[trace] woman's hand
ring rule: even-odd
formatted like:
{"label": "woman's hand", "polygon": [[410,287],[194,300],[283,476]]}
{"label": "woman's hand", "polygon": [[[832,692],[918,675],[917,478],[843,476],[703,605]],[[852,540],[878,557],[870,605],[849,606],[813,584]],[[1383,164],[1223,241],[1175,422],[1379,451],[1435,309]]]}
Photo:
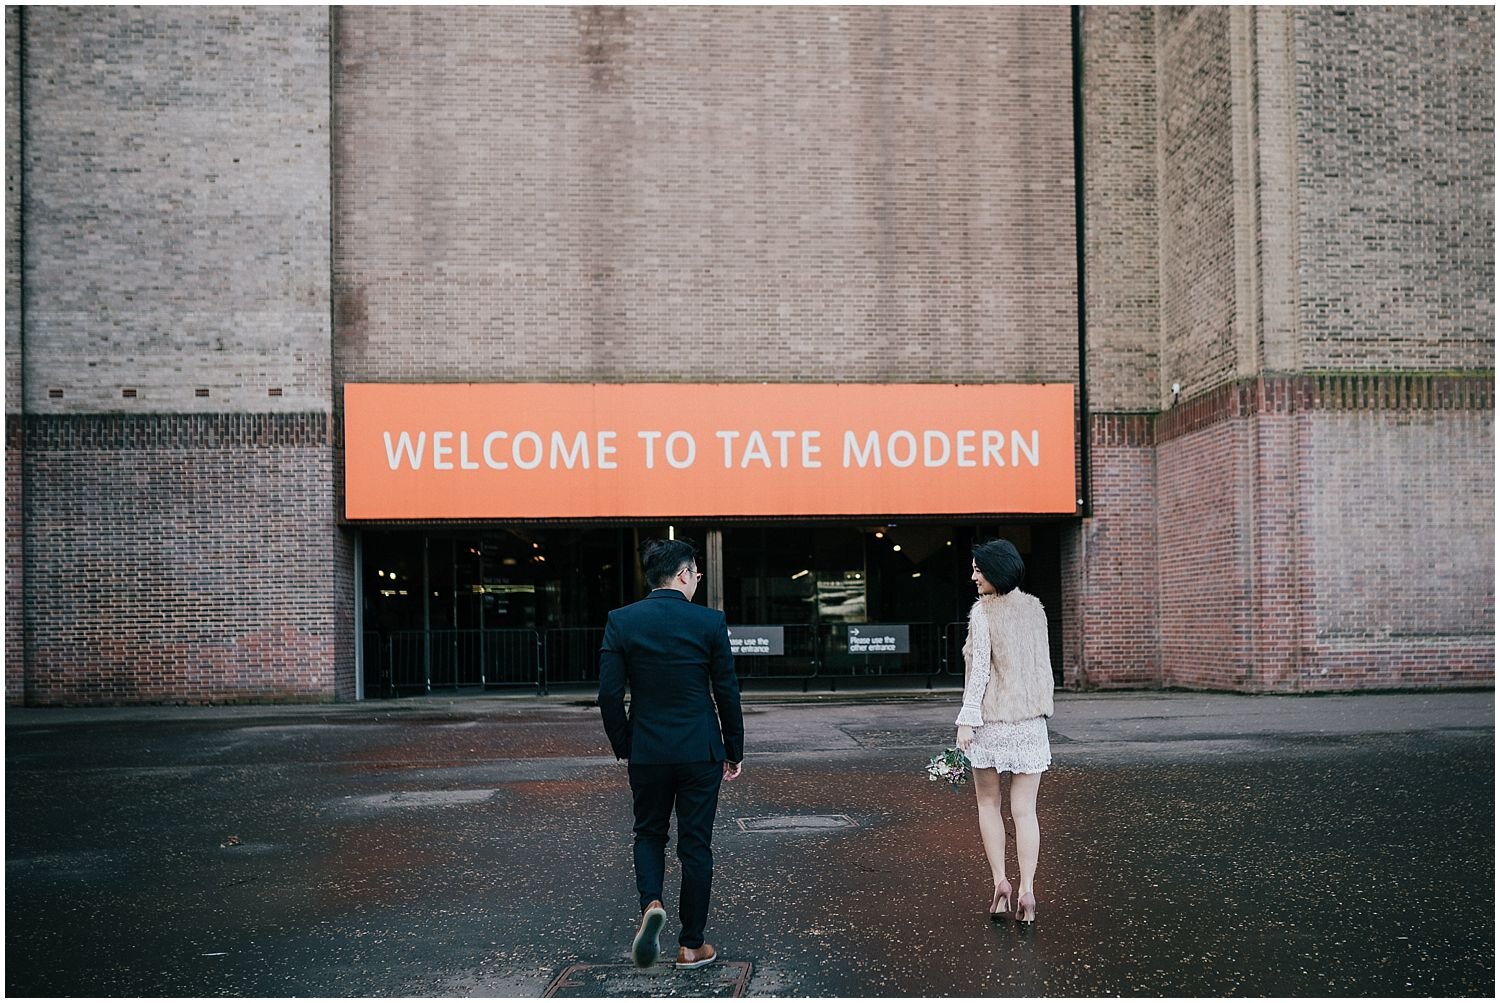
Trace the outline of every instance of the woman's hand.
{"label": "woman's hand", "polygon": [[966,753],[973,740],[974,734],[974,729],[970,726],[964,725],[958,727],[956,740],[956,744],[959,749]]}

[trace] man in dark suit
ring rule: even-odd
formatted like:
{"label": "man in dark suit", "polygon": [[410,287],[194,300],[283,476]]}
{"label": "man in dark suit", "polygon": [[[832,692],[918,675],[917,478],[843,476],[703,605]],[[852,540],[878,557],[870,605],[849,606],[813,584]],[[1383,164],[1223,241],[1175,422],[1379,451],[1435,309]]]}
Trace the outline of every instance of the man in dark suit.
{"label": "man in dark suit", "polygon": [[[678,968],[698,968],[716,961],[715,948],[704,941],[712,881],[711,837],[721,782],[740,776],[743,753],[743,721],[724,612],[691,603],[701,577],[693,544],[680,540],[649,541],[641,548],[644,577],[654,590],[643,600],[609,613],[600,654],[600,705],[604,726],[617,759],[627,760],[634,807],[634,863],[642,915],[632,947],[633,961],[642,968],[654,964],[659,954],[659,935],[667,917],[661,899],[670,817],[675,806],[678,823],[678,854],[682,869]],[[628,715],[623,701],[627,684],[633,697]]]}

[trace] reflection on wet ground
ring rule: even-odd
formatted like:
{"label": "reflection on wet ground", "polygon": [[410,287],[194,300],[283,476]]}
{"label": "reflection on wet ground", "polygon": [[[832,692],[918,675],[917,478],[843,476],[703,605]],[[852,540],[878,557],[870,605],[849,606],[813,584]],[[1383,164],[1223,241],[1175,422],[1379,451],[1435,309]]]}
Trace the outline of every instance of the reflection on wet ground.
{"label": "reflection on wet ground", "polygon": [[[988,920],[989,883],[969,793],[926,781],[925,759],[952,738],[952,708],[902,705],[769,708],[752,719],[745,777],[724,786],[715,838],[716,884],[709,936],[726,960],[746,965],[749,995],[1489,995],[1495,988],[1493,694],[1455,694],[1323,703],[1309,721],[1349,718],[1331,732],[1285,727],[1307,704],[1240,703],[1239,712],[1189,717],[1170,696],[1059,708],[1053,764],[1038,799],[1044,841],[1035,929]],[[527,712],[382,716],[377,704],[368,713],[184,719],[26,724],[7,727],[7,992],[17,995],[536,995],[575,981],[597,993],[635,994],[643,982],[610,980],[625,965],[634,918],[626,771],[609,756],[594,710],[544,707]],[[703,995],[729,994],[728,965],[704,981]],[[668,897],[675,898],[676,862],[669,854]],[[794,821],[843,815],[852,825]],[[1411,700],[1409,729],[1391,722]],[[681,995],[679,972],[659,991]],[[1131,717],[1150,723],[1133,739]]]}

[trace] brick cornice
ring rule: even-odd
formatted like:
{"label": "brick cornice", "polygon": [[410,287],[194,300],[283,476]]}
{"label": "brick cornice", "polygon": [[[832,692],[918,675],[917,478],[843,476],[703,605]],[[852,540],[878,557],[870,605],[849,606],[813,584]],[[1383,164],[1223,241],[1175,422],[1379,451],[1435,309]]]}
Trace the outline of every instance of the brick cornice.
{"label": "brick cornice", "polygon": [[1097,446],[1144,447],[1171,440],[1231,419],[1263,414],[1290,414],[1314,412],[1380,411],[1385,412],[1494,411],[1495,378],[1492,372],[1460,374],[1400,373],[1358,373],[1267,375],[1226,384],[1158,413],[1095,413],[1090,416],[1091,442]]}
{"label": "brick cornice", "polygon": [[96,449],[112,450],[271,447],[312,447],[329,445],[333,440],[333,419],[328,413],[300,413],[212,414],[86,414],[7,416],[7,447],[14,448],[23,442],[28,453]]}

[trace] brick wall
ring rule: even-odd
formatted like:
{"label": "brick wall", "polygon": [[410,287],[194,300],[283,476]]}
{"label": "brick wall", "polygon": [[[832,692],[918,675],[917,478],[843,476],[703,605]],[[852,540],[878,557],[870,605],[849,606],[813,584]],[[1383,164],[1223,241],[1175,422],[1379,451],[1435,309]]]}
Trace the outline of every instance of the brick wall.
{"label": "brick wall", "polygon": [[[1086,115],[1108,120],[1085,129],[1088,232],[1090,437],[1093,511],[1065,556],[1077,581],[1076,612],[1083,637],[1069,655],[1080,686],[1150,677],[1108,655],[1127,651],[1141,664],[1158,657],[1162,685],[1274,691],[1493,683],[1493,13],[1486,9],[1271,9],[1157,8],[1148,15],[1156,42],[1154,63],[1143,65],[1130,9],[1084,11]],[[1124,265],[1114,246],[1141,240],[1144,212],[1125,218],[1120,194],[1134,176],[1128,122],[1110,104],[1154,74],[1160,280]],[[1160,295],[1159,414],[1131,414],[1157,406],[1128,391],[1145,382],[1122,361],[1146,353],[1130,309]],[[1140,610],[1117,611],[1122,579],[1159,574],[1157,650],[1140,629]],[[1154,496],[1155,550],[1145,553],[1129,504]],[[1152,447],[1131,448],[1127,430],[1142,422]]]}
{"label": "brick wall", "polygon": [[330,405],[328,12],[326,8],[34,7],[25,10],[26,192],[24,219],[26,255],[25,407],[32,414],[264,411],[327,411]]}
{"label": "brick wall", "polygon": [[1303,364],[1308,369],[1371,370],[1492,369],[1494,364],[1495,28],[1493,7],[1298,7],[1295,13],[1298,177],[1300,198],[1301,312]]}
{"label": "brick wall", "polygon": [[[1078,380],[1069,33],[1067,9],[626,8],[248,9],[7,8],[7,143],[7,217],[7,700],[37,703],[346,698],[354,693],[352,549],[336,523],[338,388],[347,380]],[[1168,685],[1270,692],[1493,683],[1493,12],[1486,10],[1091,8],[1082,11],[1088,343],[1092,517],[1062,533],[1064,679],[1078,686]]]}
{"label": "brick wall", "polygon": [[1064,535],[1065,686],[1099,688],[1158,684],[1160,673],[1154,426],[1150,413],[1161,397],[1161,326],[1156,13],[1150,7],[1087,7],[1079,12],[1084,69],[1082,82],[1085,219],[1087,382],[1091,414],[1079,427],[1089,441],[1091,517]]}
{"label": "brick wall", "polygon": [[340,381],[382,380],[1077,381],[1077,356],[1069,14],[1066,8],[518,8],[346,8],[335,14],[336,364]]}
{"label": "brick wall", "polygon": [[26,660],[24,619],[21,613],[25,588],[22,458],[22,420],[17,416],[9,413],[5,414],[6,462],[5,537],[6,541],[5,622],[5,697],[7,705],[19,703],[23,697]]}
{"label": "brick wall", "polygon": [[[1491,409],[1412,410],[1405,408],[1327,414],[1310,426],[1306,452],[1304,535],[1310,588],[1312,669],[1306,682],[1310,688],[1395,687],[1494,682],[1494,429]],[[1319,489],[1328,482],[1342,486],[1337,492]]]}
{"label": "brick wall", "polygon": [[6,334],[5,395],[7,415],[22,411],[21,293],[22,240],[21,103],[22,23],[26,15],[23,7],[5,6],[6,193],[5,210],[5,330]]}
{"label": "brick wall", "polygon": [[24,133],[8,136],[7,184],[23,178],[25,198],[8,203],[7,236],[24,235],[24,270],[14,240],[7,242],[8,299],[24,293],[24,332],[8,318],[7,539],[7,702],[37,704],[340,698],[353,696],[350,545],[336,525],[332,492],[328,13],[322,8],[32,8],[8,14],[7,97],[25,90]]}
{"label": "brick wall", "polygon": [[336,673],[342,624],[337,577],[346,577],[334,523],[327,414],[246,416],[76,416],[30,420],[25,469],[30,487],[25,539],[30,557],[24,608],[31,649],[24,694],[28,704],[324,699],[352,696],[352,675]]}
{"label": "brick wall", "polygon": [[1487,377],[1305,377],[1246,380],[1156,419],[1162,673],[1164,685],[1282,692],[1491,684],[1494,678],[1493,381]]}
{"label": "brick wall", "polygon": [[24,570],[21,444],[21,339],[21,262],[20,79],[22,7],[5,7],[6,134],[5,271],[6,390],[5,423],[6,448],[5,552],[5,692],[7,705],[19,701],[23,683],[25,659],[23,620],[19,613],[24,592]]}
{"label": "brick wall", "polygon": [[1159,212],[1160,224],[1161,384],[1179,383],[1186,398],[1235,378],[1239,364],[1233,337],[1237,304],[1235,281],[1235,230],[1233,168],[1234,125],[1229,34],[1231,11],[1220,7],[1160,8],[1157,18]]}
{"label": "brick wall", "polygon": [[1161,680],[1156,457],[1154,446],[1154,423],[1149,415],[1094,415],[1089,424],[1093,462],[1092,499],[1095,516],[1084,521],[1077,533],[1077,571],[1074,579],[1070,628],[1080,638],[1071,661],[1065,662],[1064,684],[1084,688],[1111,688],[1157,684]]}
{"label": "brick wall", "polygon": [[1254,684],[1250,629],[1255,610],[1250,573],[1251,550],[1255,543],[1249,495],[1254,486],[1251,477],[1248,421],[1225,418],[1157,445],[1157,524],[1162,681],[1163,685],[1213,689],[1252,689]]}
{"label": "brick wall", "polygon": [[1081,23],[1085,70],[1083,80],[1085,184],[1087,383],[1091,410],[1102,413],[1154,410],[1161,398],[1161,338],[1158,194],[1155,14],[1150,7],[1083,7]]}

